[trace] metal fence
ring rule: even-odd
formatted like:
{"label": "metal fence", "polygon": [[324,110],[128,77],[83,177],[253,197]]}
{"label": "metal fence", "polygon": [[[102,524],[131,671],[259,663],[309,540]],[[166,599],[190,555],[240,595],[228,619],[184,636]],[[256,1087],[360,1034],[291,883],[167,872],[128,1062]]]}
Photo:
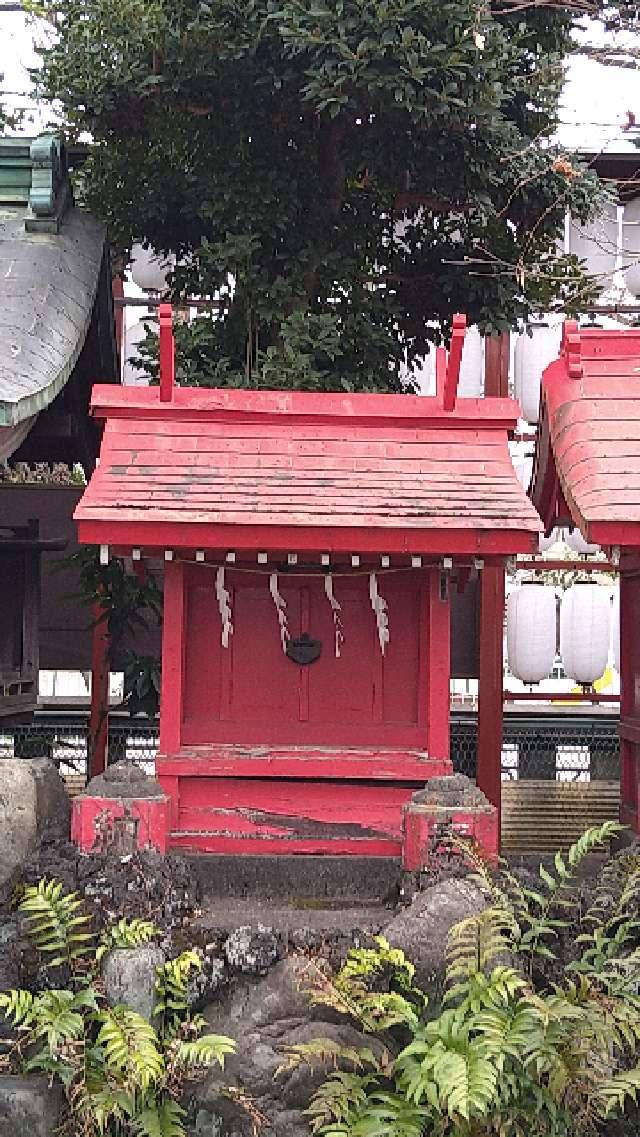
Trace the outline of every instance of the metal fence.
{"label": "metal fence", "polygon": [[[617,714],[563,711],[537,713],[505,712],[502,754],[502,780],[615,781],[619,778],[618,718]],[[47,756],[56,762],[63,774],[82,774],[86,773],[87,715],[81,712],[53,712],[49,710],[37,713],[33,722],[18,726],[0,726],[0,757],[28,757]],[[156,722],[115,713],[110,717],[109,740],[109,761],[127,760],[138,761],[151,772],[158,746],[158,727]],[[474,778],[476,767],[476,716],[470,712],[453,712],[451,728],[451,754],[455,770]]]}

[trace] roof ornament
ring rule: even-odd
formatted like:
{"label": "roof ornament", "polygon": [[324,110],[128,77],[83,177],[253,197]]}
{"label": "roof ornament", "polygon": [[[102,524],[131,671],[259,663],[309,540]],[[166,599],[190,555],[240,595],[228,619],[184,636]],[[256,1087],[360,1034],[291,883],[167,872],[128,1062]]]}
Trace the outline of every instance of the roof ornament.
{"label": "roof ornament", "polygon": [[561,349],[562,353],[567,359],[567,365],[569,377],[575,379],[581,379],[583,376],[583,367],[581,353],[581,339],[579,326],[576,321],[566,321],[564,325]]}
{"label": "roof ornament", "polygon": [[56,233],[60,230],[61,219],[73,202],[72,192],[69,177],[66,152],[63,142],[56,136],[45,134],[34,139],[30,146],[31,172],[31,184],[28,201],[29,209],[25,222],[27,232],[42,231]]}

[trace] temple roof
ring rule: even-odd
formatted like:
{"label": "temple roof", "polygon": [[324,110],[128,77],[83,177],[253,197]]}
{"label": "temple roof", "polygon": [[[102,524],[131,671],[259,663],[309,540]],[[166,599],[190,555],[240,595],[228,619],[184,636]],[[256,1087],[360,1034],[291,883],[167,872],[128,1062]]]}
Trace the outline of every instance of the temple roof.
{"label": "temple roof", "polygon": [[73,206],[63,147],[54,137],[46,136],[36,139],[0,139],[0,337],[3,347],[0,357],[0,449],[11,451],[12,437],[17,446],[38,413],[51,403],[68,381],[85,342],[91,320],[105,258],[105,229],[95,218]]}
{"label": "temple roof", "polygon": [[93,412],[106,420],[100,462],[76,511],[81,541],[125,547],[192,549],[298,550],[359,553],[513,553],[536,548],[540,521],[516,478],[508,450],[508,431],[516,425],[517,404],[507,399],[459,399],[453,412],[445,412],[437,399],[403,395],[346,395],[176,388],[170,402],[161,402],[158,388],[123,388],[100,386],[93,391]]}
{"label": "temple roof", "polygon": [[640,330],[579,329],[567,324],[559,359],[547,368],[542,378],[542,409],[531,496],[548,530],[556,523],[570,522],[576,525],[588,540],[605,545],[640,545]]}

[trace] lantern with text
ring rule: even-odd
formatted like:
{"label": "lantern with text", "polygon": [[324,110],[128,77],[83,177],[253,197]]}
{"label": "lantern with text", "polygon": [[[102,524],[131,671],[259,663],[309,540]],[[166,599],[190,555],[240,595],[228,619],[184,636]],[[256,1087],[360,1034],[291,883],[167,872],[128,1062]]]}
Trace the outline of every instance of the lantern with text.
{"label": "lantern with text", "polygon": [[458,386],[458,397],[477,398],[482,396],[484,388],[484,341],[476,327],[470,327],[466,332],[462,354]]}
{"label": "lantern with text", "polygon": [[556,597],[554,589],[543,584],[527,583],[511,593],[507,603],[507,653],[509,668],[513,675],[525,683],[537,683],[549,676],[554,663],[556,644]]}
{"label": "lantern with text", "polygon": [[597,584],[586,582],[578,582],[570,587],[563,595],[560,613],[560,650],[566,675],[585,687],[592,684],[605,672],[609,651],[611,615],[609,593]]}
{"label": "lantern with text", "polygon": [[611,644],[615,669],[620,675],[620,598],[619,589],[617,589],[613,596],[612,615],[612,625]]}

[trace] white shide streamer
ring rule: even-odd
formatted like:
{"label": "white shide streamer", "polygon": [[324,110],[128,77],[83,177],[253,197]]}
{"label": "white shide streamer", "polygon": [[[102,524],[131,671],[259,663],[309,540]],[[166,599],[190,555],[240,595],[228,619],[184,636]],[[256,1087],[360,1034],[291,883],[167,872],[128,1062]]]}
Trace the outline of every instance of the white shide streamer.
{"label": "white shide streamer", "polygon": [[221,643],[224,648],[228,648],[230,637],[233,633],[232,612],[230,604],[230,594],[225,585],[225,571],[224,567],[218,567],[216,574],[216,582],[215,586],[222,627],[221,638]]}
{"label": "white shide streamer", "polygon": [[379,595],[377,576],[375,572],[371,572],[369,579],[369,588],[371,605],[375,615],[381,652],[385,654],[386,647],[390,639],[387,603],[385,599]]}
{"label": "white shide streamer", "polygon": [[333,590],[333,578],[331,574],[326,574],[324,580],[325,593],[331,607],[334,626],[335,658],[340,658],[341,654],[341,648],[344,641],[344,633],[341,615],[341,606],[335,597]]}
{"label": "white shide streamer", "polygon": [[275,605],[278,617],[282,647],[283,652],[286,654],[288,644],[290,637],[287,620],[286,603],[284,599],[280,594],[278,588],[278,574],[274,572],[270,574],[269,581],[269,587],[271,596]]}

